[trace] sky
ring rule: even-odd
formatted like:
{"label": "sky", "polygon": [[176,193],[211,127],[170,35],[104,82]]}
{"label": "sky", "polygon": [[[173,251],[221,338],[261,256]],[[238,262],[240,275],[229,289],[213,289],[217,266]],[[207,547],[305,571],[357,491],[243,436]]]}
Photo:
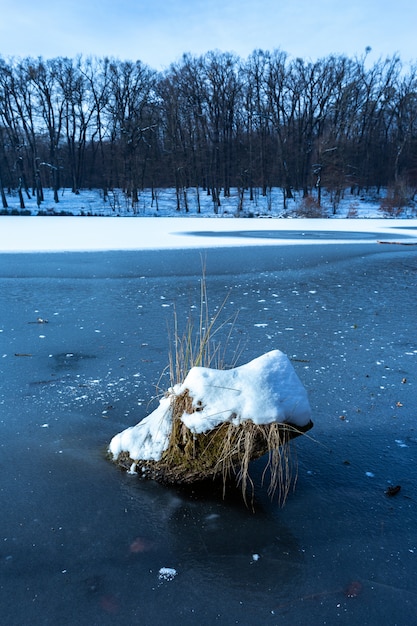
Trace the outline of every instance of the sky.
{"label": "sky", "polygon": [[122,60],[139,60],[157,70],[162,70],[180,59],[184,53],[199,55],[211,50],[234,53],[244,59],[255,49],[271,50],[278,49],[288,53],[290,57],[314,60],[334,54],[360,58],[368,47],[372,49],[367,58],[372,61],[398,54],[405,64],[417,60],[417,47],[415,35],[417,20],[417,0],[352,0],[345,2],[338,0],[84,0],[0,0],[0,54],[3,58],[28,56],[48,58],[85,56],[112,57]]}

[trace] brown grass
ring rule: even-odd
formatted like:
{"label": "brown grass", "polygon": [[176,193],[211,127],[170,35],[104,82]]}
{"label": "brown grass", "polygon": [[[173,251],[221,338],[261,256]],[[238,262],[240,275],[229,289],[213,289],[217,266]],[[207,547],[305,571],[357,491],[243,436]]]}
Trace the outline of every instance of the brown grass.
{"label": "brown grass", "polygon": [[[169,332],[170,341],[169,360],[169,369],[171,386],[183,382],[190,369],[195,366],[212,367],[219,369],[226,369],[226,357],[230,340],[237,317],[237,312],[223,321],[220,320],[230,294],[227,294],[215,313],[211,315],[208,300],[205,265],[202,261],[202,277],[200,281],[200,299],[198,320],[195,320],[189,315],[184,329],[181,329],[176,309],[174,310],[173,331]],[[217,341],[217,336],[229,326],[227,334]],[[236,363],[238,355],[236,350],[229,368]]]}
{"label": "brown grass", "polygon": [[[191,397],[186,390],[182,395],[172,396],[172,407],[173,421],[169,444],[160,461],[136,461],[136,471],[165,484],[186,484],[214,479],[221,479],[223,484],[223,494],[226,494],[227,485],[235,481],[241,488],[244,501],[248,505],[248,495],[254,497],[254,485],[250,475],[250,462],[262,456],[268,455],[268,460],[263,473],[263,481],[269,473],[268,495],[272,498],[277,497],[280,504],[284,504],[291,487],[295,485],[297,473],[290,441],[309,430],[313,424],[303,428],[277,422],[259,425],[250,420],[245,420],[237,426],[230,421],[222,423],[210,431],[203,433],[193,433],[181,420],[183,413],[192,413],[200,407],[194,408]],[[122,456],[117,463],[129,469],[134,461],[127,456]]]}
{"label": "brown grass", "polygon": [[[284,423],[256,424],[251,420],[246,420],[236,425],[232,421],[236,416],[205,433],[193,433],[182,421],[183,414],[201,411],[203,406],[195,406],[188,390],[177,396],[172,389],[168,392],[171,398],[172,426],[168,447],[159,461],[132,460],[127,453],[122,453],[117,460],[118,464],[127,469],[134,469],[145,476],[163,483],[178,484],[194,483],[211,479],[220,479],[223,484],[223,496],[230,481],[236,483],[241,487],[244,502],[248,505],[248,495],[254,496],[254,485],[249,471],[251,461],[267,454],[268,460],[262,479],[269,475],[268,492],[271,498],[277,496],[281,505],[285,504],[291,485],[295,485],[297,473],[290,444],[291,440],[313,427],[311,422],[303,429]],[[189,317],[185,329],[181,334],[177,313],[174,311],[174,326],[169,357],[169,366],[171,387],[183,382],[190,369],[195,366],[214,367],[225,370],[225,357],[228,344],[236,319],[236,314],[222,323],[220,317],[228,298],[228,294],[213,317],[209,312],[204,264],[200,286],[200,310],[197,324]],[[216,343],[214,336],[230,322],[230,328],[225,340]],[[235,352],[233,366],[237,358]]]}

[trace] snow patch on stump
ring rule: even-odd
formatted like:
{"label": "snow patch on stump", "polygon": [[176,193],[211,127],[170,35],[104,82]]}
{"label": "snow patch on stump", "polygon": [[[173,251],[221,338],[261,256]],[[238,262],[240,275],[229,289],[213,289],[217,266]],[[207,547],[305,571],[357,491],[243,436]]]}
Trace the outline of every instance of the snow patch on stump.
{"label": "snow patch on stump", "polygon": [[273,422],[290,423],[296,426],[305,426],[311,418],[311,411],[306,392],[287,356],[277,349],[263,355],[242,366],[228,370],[218,370],[200,367],[192,368],[183,383],[173,390],[178,395],[187,390],[193,399],[194,413],[184,414],[181,418],[184,424],[194,432],[199,433],[208,431],[225,421],[238,425],[247,419],[257,424],[269,424]]}
{"label": "snow patch on stump", "polygon": [[[248,457],[255,458],[275,450],[293,438],[311,428],[311,411],[306,391],[287,356],[278,350],[273,350],[241,366],[228,370],[219,370],[203,367],[193,367],[182,383],[170,388],[165,397],[161,399],[157,409],[135,426],[131,427],[116,435],[110,442],[109,451],[114,460],[131,471],[142,472],[150,477],[171,482],[191,482],[221,473],[224,475],[244,463],[247,467]],[[225,465],[219,458],[225,456],[224,440],[231,442],[233,450],[229,464]],[[252,429],[250,448],[246,445],[248,430]]]}

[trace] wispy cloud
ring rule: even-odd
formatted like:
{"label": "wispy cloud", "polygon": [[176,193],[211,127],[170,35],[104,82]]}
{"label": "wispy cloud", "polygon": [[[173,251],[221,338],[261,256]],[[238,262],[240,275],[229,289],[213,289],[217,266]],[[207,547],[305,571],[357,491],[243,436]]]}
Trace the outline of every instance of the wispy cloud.
{"label": "wispy cloud", "polygon": [[35,3],[30,0],[3,0],[0,25],[0,53],[4,56],[41,56],[45,57],[85,55],[114,56],[124,59],[140,59],[157,69],[178,59],[185,51],[197,54],[216,49],[233,51],[244,58],[256,48],[271,50],[278,47],[293,56],[313,59],[333,54],[361,55],[367,46],[371,47],[375,56],[389,56],[397,52],[406,61],[417,58],[414,29],[417,21],[417,3],[413,0],[398,0],[394,3],[383,0],[352,0],[348,3],[336,3],[332,0],[239,0],[163,0],[103,0],[99,3],[91,0],[62,0],[58,3],[50,0],[39,0]]}

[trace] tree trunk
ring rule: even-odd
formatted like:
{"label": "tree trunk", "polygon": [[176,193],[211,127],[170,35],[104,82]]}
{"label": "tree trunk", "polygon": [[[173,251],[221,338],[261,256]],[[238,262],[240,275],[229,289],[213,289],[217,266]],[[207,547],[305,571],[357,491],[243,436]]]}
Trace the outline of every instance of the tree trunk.
{"label": "tree trunk", "polygon": [[4,189],[1,177],[1,174],[0,176],[0,194],[1,196],[3,209],[7,209],[8,207],[8,205]]}

